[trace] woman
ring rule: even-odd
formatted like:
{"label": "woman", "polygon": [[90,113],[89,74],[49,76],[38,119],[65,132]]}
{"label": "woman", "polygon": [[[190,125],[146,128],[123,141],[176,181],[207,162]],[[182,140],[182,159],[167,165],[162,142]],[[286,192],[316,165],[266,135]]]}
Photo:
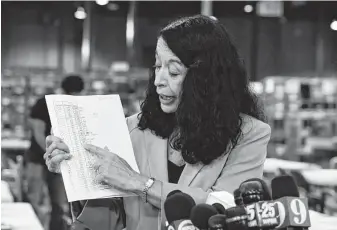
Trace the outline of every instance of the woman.
{"label": "woman", "polygon": [[[204,203],[209,192],[223,190],[232,193],[244,180],[254,177],[261,178],[266,154],[266,149],[270,136],[270,127],[262,121],[262,116],[254,96],[249,90],[248,81],[243,64],[223,25],[205,16],[200,15],[176,20],[160,31],[156,48],[156,61],[151,73],[146,98],[141,107],[141,113],[127,118],[127,122],[137,163],[141,174],[134,172],[127,163],[116,155],[98,147],[89,145],[84,148],[99,156],[102,161],[96,164],[100,173],[97,179],[114,187],[134,193],[140,196],[123,198],[124,209],[116,207],[111,200],[88,201],[81,212],[76,218],[93,229],[117,229],[122,221],[124,213],[126,218],[126,226],[128,230],[158,229],[163,228],[166,219],[163,209],[163,204],[169,192],[178,189],[192,196],[197,203]],[[45,140],[47,148],[45,155],[46,163],[51,171],[59,171],[59,162],[71,158],[67,147],[58,137],[50,136]]]}

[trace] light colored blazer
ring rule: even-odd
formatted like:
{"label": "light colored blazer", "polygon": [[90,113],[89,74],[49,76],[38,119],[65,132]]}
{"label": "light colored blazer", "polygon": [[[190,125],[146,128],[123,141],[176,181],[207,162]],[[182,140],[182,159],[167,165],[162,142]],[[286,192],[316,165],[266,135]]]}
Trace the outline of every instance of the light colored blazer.
{"label": "light colored blazer", "polygon": [[[163,139],[155,135],[149,130],[140,131],[137,126],[138,122],[137,114],[127,118],[127,122],[137,163],[141,174],[152,177],[163,182],[161,198],[161,211],[150,204],[143,202],[140,197],[129,197],[123,198],[126,217],[126,230],[149,230],[164,229],[164,224],[166,219],[163,207],[167,194],[171,191],[178,189],[192,196],[197,204],[205,202],[209,192],[224,190],[231,193],[245,180],[252,178],[262,178],[264,161],[265,161],[267,152],[267,145],[270,138],[271,129],[269,125],[247,115],[242,115],[243,121],[242,127],[243,134],[237,145],[231,152],[215,160],[209,165],[198,164],[196,165],[186,164],[186,165],[177,184],[168,183],[167,156],[167,139]],[[119,211],[112,207],[108,199],[103,200],[92,200],[88,201],[83,210],[77,218],[77,220],[93,230],[109,230],[122,229],[121,217]]]}

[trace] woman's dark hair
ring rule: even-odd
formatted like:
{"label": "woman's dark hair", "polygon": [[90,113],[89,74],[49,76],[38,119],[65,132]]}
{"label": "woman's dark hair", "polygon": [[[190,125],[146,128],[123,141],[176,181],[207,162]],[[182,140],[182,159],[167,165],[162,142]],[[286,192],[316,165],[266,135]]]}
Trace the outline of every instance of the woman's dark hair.
{"label": "woman's dark hair", "polygon": [[246,74],[244,65],[224,26],[219,22],[206,16],[197,15],[176,20],[160,31],[159,36],[163,38],[172,51],[188,69],[182,88],[181,100],[176,112],[169,114],[162,111],[154,83],[155,77],[154,68],[150,72],[150,78],[145,100],[141,106],[140,120],[138,126],[142,130],[148,129],[158,136],[169,139],[170,145],[175,149],[181,151],[184,160],[191,164],[199,163],[208,164],[220,156],[227,153],[236,146],[242,133],[241,129],[242,119],[241,114],[246,114],[263,121],[263,113],[259,108],[257,98],[249,89],[249,81]]}

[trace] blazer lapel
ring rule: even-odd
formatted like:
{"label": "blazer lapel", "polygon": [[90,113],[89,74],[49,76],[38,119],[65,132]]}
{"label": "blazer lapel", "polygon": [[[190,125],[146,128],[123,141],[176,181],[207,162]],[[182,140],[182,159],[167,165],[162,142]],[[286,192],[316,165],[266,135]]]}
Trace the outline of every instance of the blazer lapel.
{"label": "blazer lapel", "polygon": [[189,186],[193,180],[199,172],[204,166],[202,163],[199,163],[195,165],[193,165],[186,163],[186,166],[185,166],[183,171],[178,182],[178,184]]}
{"label": "blazer lapel", "polygon": [[147,153],[145,154],[147,155],[150,169],[150,175],[157,179],[161,181],[166,182],[168,181],[167,157],[167,139],[164,139],[153,134],[148,130],[145,130],[144,133],[145,133],[146,149]]}
{"label": "blazer lapel", "polygon": [[[150,175],[164,182],[168,182],[167,154],[167,140],[159,137],[153,134],[149,130],[145,130],[144,133],[145,134],[146,148],[149,164],[150,170]],[[186,163],[186,164],[178,182],[178,184],[189,186],[195,177],[204,166],[202,163],[197,164],[193,165]]]}
{"label": "blazer lapel", "polygon": [[[192,182],[194,179],[205,165],[201,163],[199,163],[195,165],[193,165],[186,163],[186,165],[178,182],[178,184],[190,186]],[[214,175],[219,176],[227,161],[228,156],[229,158],[229,153],[223,155],[218,159],[214,160],[210,166],[211,167],[207,167],[207,170],[211,170],[211,174],[210,176]],[[213,178],[208,178],[211,179]]]}

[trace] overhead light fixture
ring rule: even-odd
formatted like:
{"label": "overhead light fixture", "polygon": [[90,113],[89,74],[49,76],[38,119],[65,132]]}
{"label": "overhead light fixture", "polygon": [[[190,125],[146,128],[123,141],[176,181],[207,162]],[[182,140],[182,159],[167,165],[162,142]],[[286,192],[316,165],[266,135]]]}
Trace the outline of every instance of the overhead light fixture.
{"label": "overhead light fixture", "polygon": [[244,11],[247,13],[251,13],[253,10],[253,6],[251,5],[245,5],[244,7]]}
{"label": "overhead light fixture", "polygon": [[214,16],[209,16],[210,18],[216,21],[219,20]]}
{"label": "overhead light fixture", "polygon": [[115,3],[109,3],[107,6],[108,9],[112,11],[117,11],[119,9],[119,5]]}
{"label": "overhead light fixture", "polygon": [[86,10],[82,7],[78,7],[76,12],[74,14],[75,18],[82,20],[86,18],[87,14],[85,11]]}
{"label": "overhead light fixture", "polygon": [[330,25],[330,28],[335,31],[337,31],[337,20],[333,20]]}
{"label": "overhead light fixture", "polygon": [[99,5],[103,6],[108,4],[109,2],[109,0],[96,0],[96,3]]}
{"label": "overhead light fixture", "polygon": [[307,2],[305,1],[295,0],[297,1],[291,1],[291,5],[295,7],[301,7],[307,4]]}

